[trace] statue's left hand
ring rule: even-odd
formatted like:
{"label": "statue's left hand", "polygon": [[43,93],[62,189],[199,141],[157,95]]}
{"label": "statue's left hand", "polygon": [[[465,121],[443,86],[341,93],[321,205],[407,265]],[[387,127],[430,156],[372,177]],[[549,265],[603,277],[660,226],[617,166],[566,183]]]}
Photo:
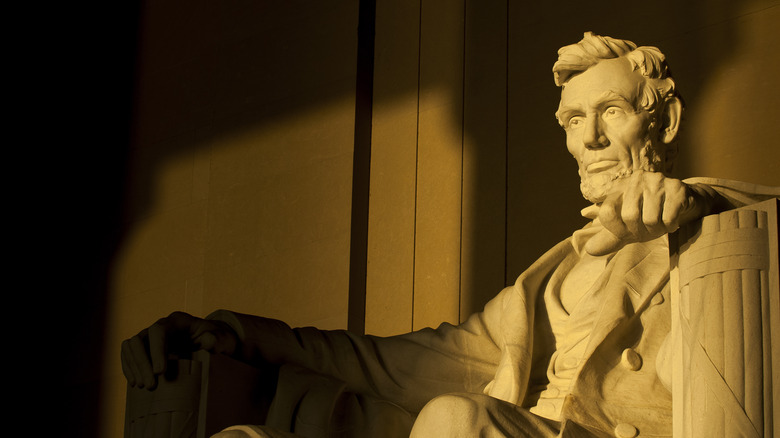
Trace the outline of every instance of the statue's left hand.
{"label": "statue's left hand", "polygon": [[707,187],[688,185],[677,179],[665,177],[662,173],[638,171],[615,184],[615,188],[599,206],[593,206],[583,210],[583,216],[597,219],[605,227],[585,244],[585,251],[596,256],[609,254],[630,243],[648,241],[677,230],[680,226],[711,213],[715,202],[716,193]]}
{"label": "statue's left hand", "polygon": [[158,376],[165,372],[168,354],[186,355],[198,349],[202,349],[221,354],[233,355],[237,348],[238,338],[234,331],[224,322],[199,318],[183,312],[173,312],[168,317],[162,318],[146,329],[122,343],[121,352],[122,369],[130,385],[141,388],[154,389],[157,385]]}

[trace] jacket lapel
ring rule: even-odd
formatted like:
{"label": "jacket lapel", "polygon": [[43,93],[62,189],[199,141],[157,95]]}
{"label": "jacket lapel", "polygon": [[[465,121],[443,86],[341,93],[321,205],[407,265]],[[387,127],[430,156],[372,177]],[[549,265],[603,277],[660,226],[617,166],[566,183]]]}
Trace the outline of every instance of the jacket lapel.
{"label": "jacket lapel", "polygon": [[607,279],[600,298],[602,301],[601,308],[595,321],[586,352],[586,358],[590,356],[598,345],[623,321],[644,310],[655,293],[661,290],[668,281],[669,273],[669,261],[667,237],[663,236],[650,242],[630,244],[619,250],[608,264],[605,274]]}
{"label": "jacket lapel", "polygon": [[488,395],[514,404],[520,404],[526,395],[532,363],[534,348],[541,348],[546,346],[535,346],[534,341],[538,334],[534,330],[537,302],[543,294],[544,286],[558,266],[573,250],[569,238],[554,247],[546,253],[518,278],[511,292],[506,297],[502,307],[500,330],[502,338],[502,356],[494,378],[483,391]]}

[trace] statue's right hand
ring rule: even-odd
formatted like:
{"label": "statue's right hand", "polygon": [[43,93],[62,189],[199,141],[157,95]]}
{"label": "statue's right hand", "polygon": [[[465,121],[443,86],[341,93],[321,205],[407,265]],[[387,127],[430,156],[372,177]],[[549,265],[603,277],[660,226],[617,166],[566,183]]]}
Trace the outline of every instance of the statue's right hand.
{"label": "statue's right hand", "polygon": [[231,355],[235,352],[238,341],[236,333],[224,322],[203,319],[181,312],[175,312],[161,319],[131,338],[124,341],[121,348],[121,360],[123,372],[130,385],[142,388],[155,389],[159,375],[165,372],[168,354],[187,355],[195,350],[203,349],[216,353]]}

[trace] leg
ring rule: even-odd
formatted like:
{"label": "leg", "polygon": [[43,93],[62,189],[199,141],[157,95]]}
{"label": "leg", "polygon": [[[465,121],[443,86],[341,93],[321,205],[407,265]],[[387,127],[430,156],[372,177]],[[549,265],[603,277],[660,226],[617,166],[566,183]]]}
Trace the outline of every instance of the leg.
{"label": "leg", "polygon": [[297,436],[291,433],[278,431],[264,426],[238,425],[240,426],[231,426],[212,436],[211,438],[296,438]]}
{"label": "leg", "polygon": [[517,406],[483,394],[458,393],[442,395],[432,400],[422,409],[412,429],[411,438],[431,438],[436,437],[469,438],[474,437],[497,438],[515,438],[519,437],[540,438],[550,438],[558,436],[559,431],[554,422],[541,418]]}

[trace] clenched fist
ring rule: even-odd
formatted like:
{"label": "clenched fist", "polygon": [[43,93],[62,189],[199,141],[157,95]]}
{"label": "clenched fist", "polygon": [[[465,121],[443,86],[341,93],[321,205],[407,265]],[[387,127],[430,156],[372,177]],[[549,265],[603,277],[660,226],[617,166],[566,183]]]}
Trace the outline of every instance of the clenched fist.
{"label": "clenched fist", "polygon": [[605,255],[615,251],[630,243],[649,241],[676,230],[682,225],[712,213],[718,195],[710,187],[695,185],[688,185],[677,179],[666,177],[661,173],[638,170],[627,177],[616,182],[614,189],[601,204],[592,206],[583,210],[583,215],[592,219],[596,218],[605,228],[590,239],[585,246],[585,251],[594,256]]}

